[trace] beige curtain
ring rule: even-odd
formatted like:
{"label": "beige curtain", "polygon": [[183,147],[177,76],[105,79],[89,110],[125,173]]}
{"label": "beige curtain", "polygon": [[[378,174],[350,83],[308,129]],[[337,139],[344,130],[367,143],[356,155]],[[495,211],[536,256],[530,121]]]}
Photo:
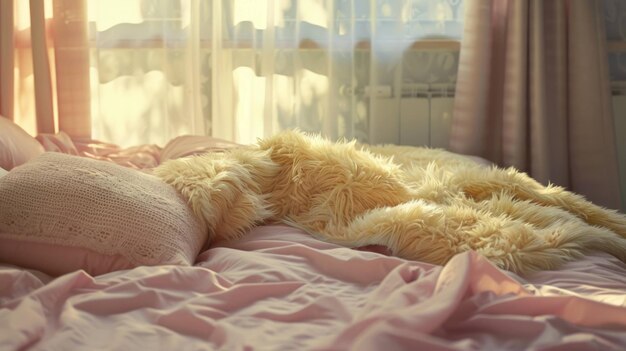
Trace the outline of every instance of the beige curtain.
{"label": "beige curtain", "polygon": [[467,0],[466,7],[464,38],[462,43],[450,145],[452,151],[483,156],[503,166],[513,166],[527,172],[541,182],[557,184],[584,195],[591,201],[615,209],[620,209],[618,172],[613,121],[611,110],[604,23],[602,16],[602,0],[528,0]]}
{"label": "beige curtain", "polygon": [[15,0],[1,0],[0,8],[0,113],[16,122],[31,134],[65,132],[74,137],[91,137],[90,117],[89,56],[87,36],[86,7],[86,0],[33,0],[29,1]]}

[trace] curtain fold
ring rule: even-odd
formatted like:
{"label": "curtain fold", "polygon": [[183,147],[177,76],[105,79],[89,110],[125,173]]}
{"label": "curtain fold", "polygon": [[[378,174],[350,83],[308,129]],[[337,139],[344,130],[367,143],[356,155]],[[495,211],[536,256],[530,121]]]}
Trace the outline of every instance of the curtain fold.
{"label": "curtain fold", "polygon": [[33,135],[40,133],[55,133],[61,130],[74,137],[91,137],[89,70],[89,53],[87,37],[86,0],[33,0],[29,1],[7,0],[0,2],[0,76],[0,114],[12,119]]}
{"label": "curtain fold", "polygon": [[527,172],[542,183],[553,183],[585,195],[589,200],[614,209],[620,209],[618,172],[612,112],[610,106],[610,88],[601,0],[585,1],[556,0],[552,1],[468,0],[464,37],[461,48],[460,63],[450,142],[452,151],[482,156],[504,166],[513,166]]}
{"label": "curtain fold", "polygon": [[44,1],[30,0],[30,32],[32,56],[36,115],[37,129],[38,133],[56,133],[56,128],[55,124],[56,114],[53,105],[53,96],[51,70],[45,15]]}
{"label": "curtain fold", "polygon": [[14,110],[14,46],[14,24],[13,17],[14,9],[12,1],[0,1],[0,114],[13,120]]}
{"label": "curtain fold", "polygon": [[58,106],[58,128],[71,136],[85,138],[91,137],[91,105],[89,73],[90,64],[87,19],[87,0],[53,0],[54,55],[55,61],[56,99]]}

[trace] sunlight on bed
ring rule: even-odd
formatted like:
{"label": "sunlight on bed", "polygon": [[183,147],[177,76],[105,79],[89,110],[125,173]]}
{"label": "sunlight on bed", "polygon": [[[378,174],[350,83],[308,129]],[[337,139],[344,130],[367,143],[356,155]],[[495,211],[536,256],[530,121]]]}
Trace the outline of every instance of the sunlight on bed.
{"label": "sunlight on bed", "polygon": [[616,306],[626,306],[626,296],[623,292],[616,289],[614,290],[606,288],[598,288],[597,286],[584,284],[576,284],[575,289],[568,289],[562,288],[552,285],[535,285],[529,284],[524,287],[534,291],[532,292],[536,295],[545,296],[566,296],[568,295],[586,299],[590,299],[592,296],[592,300],[605,303]]}

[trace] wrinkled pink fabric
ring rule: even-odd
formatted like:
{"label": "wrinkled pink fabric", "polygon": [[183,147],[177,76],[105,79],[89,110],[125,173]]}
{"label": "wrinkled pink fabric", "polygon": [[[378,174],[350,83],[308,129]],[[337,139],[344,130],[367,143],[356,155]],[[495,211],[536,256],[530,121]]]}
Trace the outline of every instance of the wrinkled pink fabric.
{"label": "wrinkled pink fabric", "polygon": [[238,147],[242,145],[217,138],[206,136],[183,135],[173,139],[164,146],[148,144],[126,148],[122,148],[117,145],[89,139],[71,139],[62,132],[54,135],[50,134],[39,135],[37,139],[45,146],[46,150],[80,155],[86,157],[113,162],[126,167],[148,171],[163,162],[172,159],[200,154],[200,153],[221,151],[231,148]]}
{"label": "wrinkled pink fabric", "polygon": [[14,267],[0,267],[0,350],[67,350],[73,349],[152,350],[222,349],[227,350],[544,350],[623,350],[626,346],[626,265],[606,254],[596,254],[569,264],[557,271],[541,272],[525,279],[503,272],[473,252],[459,254],[443,267],[345,248],[319,241],[298,230],[283,226],[264,226],[255,229],[240,241],[216,244],[200,255],[194,267],[139,267],[131,270],[115,272],[94,278],[79,270],[55,279]]}
{"label": "wrinkled pink fabric", "polygon": [[136,169],[148,169],[156,167],[160,164],[160,156],[162,148],[156,145],[150,144],[142,145],[126,148],[122,148],[116,145],[94,140],[78,140],[72,140],[80,155],[86,157],[113,162],[119,165]]}

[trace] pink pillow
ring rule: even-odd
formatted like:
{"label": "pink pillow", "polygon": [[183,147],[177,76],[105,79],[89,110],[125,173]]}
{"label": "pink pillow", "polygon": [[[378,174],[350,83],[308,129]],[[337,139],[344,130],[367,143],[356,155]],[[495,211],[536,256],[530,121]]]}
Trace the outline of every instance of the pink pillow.
{"label": "pink pillow", "polygon": [[207,239],[207,229],[194,215],[181,196],[170,186],[153,176],[108,162],[53,152],[47,152],[21,166],[16,168],[0,179],[0,262],[36,269],[49,274],[57,275],[81,269],[93,275],[144,265],[191,265]]}
{"label": "pink pillow", "polygon": [[0,167],[6,170],[9,170],[26,162],[44,152],[42,145],[34,138],[27,133],[20,127],[7,118],[0,116]]}

